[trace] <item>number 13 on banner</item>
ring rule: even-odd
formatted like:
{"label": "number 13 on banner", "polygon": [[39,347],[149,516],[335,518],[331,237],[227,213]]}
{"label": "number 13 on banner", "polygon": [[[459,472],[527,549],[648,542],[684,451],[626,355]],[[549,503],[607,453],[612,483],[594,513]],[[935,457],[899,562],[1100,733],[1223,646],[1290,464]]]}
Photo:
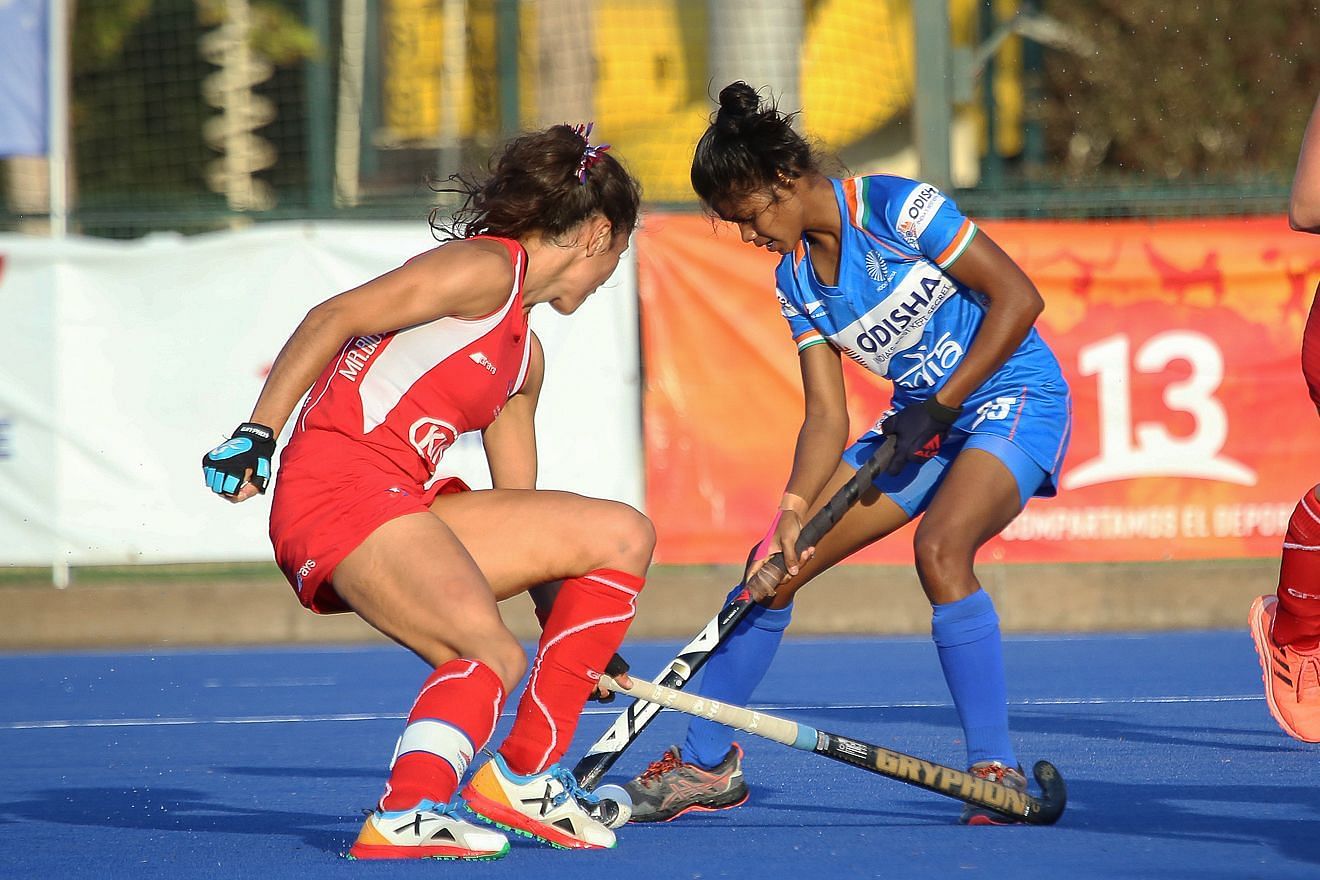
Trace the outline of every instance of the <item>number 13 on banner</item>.
{"label": "number 13 on banner", "polygon": [[[1214,341],[1201,333],[1177,329],[1153,336],[1130,358],[1129,337],[1120,333],[1081,348],[1078,363],[1081,375],[1097,375],[1100,442],[1099,455],[1069,470],[1061,482],[1065,489],[1140,477],[1181,477],[1207,479],[1251,486],[1257,483],[1255,471],[1221,454],[1228,430],[1226,410],[1214,395],[1224,376],[1223,356]],[[1187,379],[1169,383],[1163,391],[1163,403],[1171,410],[1189,414],[1195,427],[1187,437],[1174,437],[1159,422],[1132,423],[1130,372],[1157,373],[1174,361],[1184,361],[1192,368]]]}

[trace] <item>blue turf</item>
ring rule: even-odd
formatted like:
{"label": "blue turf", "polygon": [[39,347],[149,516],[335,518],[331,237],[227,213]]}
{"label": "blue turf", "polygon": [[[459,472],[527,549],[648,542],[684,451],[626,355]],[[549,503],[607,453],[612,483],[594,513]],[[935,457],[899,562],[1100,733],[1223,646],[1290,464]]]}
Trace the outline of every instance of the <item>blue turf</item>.
{"label": "blue turf", "polygon": [[[1018,877],[1320,877],[1320,749],[1281,735],[1263,705],[1256,657],[1244,632],[1005,639],[1011,722],[1023,762],[1047,756],[1070,783],[1070,808],[1053,828],[964,828],[953,824],[960,804],[823,758],[743,735],[752,798],[739,810],[686,816],[673,823],[626,827],[614,852],[560,852],[516,840],[509,856],[497,863],[354,863],[339,859],[376,796],[404,713],[427,670],[400,648],[0,656],[0,753],[7,756],[0,789],[0,877],[401,877],[455,875],[487,877],[588,876],[640,878],[925,877],[1011,873]],[[944,689],[934,648],[927,639],[787,640],[754,702],[810,724],[955,766],[963,758],[956,715]],[[664,712],[611,778],[620,782],[681,737],[684,719]],[[624,652],[638,673],[659,669],[677,645],[629,644]],[[592,706],[568,763],[602,730],[615,708]]]}

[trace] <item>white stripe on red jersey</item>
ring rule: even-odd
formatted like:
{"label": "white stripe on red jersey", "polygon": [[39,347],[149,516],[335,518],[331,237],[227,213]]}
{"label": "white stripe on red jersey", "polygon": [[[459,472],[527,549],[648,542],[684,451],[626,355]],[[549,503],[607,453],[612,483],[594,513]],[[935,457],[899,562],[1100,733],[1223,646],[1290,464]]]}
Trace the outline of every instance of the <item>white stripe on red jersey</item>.
{"label": "white stripe on red jersey", "polygon": [[445,317],[409,328],[349,340],[314,383],[295,428],[295,437],[302,432],[329,431],[357,440],[379,452],[421,484],[431,478],[444,453],[460,434],[488,427],[525,380],[530,362],[531,344],[526,312],[521,303],[521,288],[526,269],[526,253],[515,240],[491,238],[506,246],[515,273],[509,296],[497,311],[476,319]]}

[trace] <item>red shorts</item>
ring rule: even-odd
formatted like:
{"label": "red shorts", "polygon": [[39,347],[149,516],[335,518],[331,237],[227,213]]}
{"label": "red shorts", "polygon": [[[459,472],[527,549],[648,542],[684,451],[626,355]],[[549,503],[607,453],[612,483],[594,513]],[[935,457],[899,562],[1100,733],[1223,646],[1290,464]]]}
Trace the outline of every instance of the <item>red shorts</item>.
{"label": "red shorts", "polygon": [[313,612],[325,614],[352,610],[335,591],[331,580],[336,566],[381,525],[397,517],[429,510],[436,496],[470,490],[458,477],[440,478],[425,489],[413,479],[388,470],[366,453],[355,449],[352,440],[316,440],[311,432],[299,436],[282,454],[271,507],[270,533],[277,564],[297,593],[301,603]]}

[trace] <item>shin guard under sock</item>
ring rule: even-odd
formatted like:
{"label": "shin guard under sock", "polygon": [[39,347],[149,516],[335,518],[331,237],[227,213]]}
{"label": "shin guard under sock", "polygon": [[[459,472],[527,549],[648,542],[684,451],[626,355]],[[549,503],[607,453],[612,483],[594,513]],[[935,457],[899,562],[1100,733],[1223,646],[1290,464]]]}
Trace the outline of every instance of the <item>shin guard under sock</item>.
{"label": "shin guard under sock", "polygon": [[545,624],[537,654],[511,730],[499,750],[510,770],[519,775],[537,774],[560,759],[569,747],[583,706],[612,655],[616,652],[635,613],[636,598],[645,582],[639,577],[618,571],[598,570],[579,578],[565,580]]}
{"label": "shin guard under sock", "polygon": [[383,811],[409,810],[425,799],[443,804],[451,799],[476,750],[485,745],[493,732],[505,699],[504,688],[497,674],[488,666],[476,660],[459,658],[441,665],[427,678],[408,716],[408,723],[397,745],[389,779],[379,805]]}
{"label": "shin guard under sock", "polygon": [[998,760],[1015,767],[1017,763],[1008,730],[1006,687],[999,622],[992,600],[982,589],[954,603],[933,606],[932,632],[946,680],[964,730],[969,764],[987,760]]}
{"label": "shin guard under sock", "polygon": [[1279,585],[1277,590],[1278,604],[1275,621],[1271,635],[1276,644],[1302,650],[1313,650],[1320,642],[1320,500],[1314,487],[1304,495],[1292,514],[1283,543]]}
{"label": "shin guard under sock", "polygon": [[[791,618],[792,604],[782,609],[774,610],[755,604],[726,641],[716,649],[706,663],[700,693],[708,698],[733,705],[745,705],[767,672]],[[733,731],[728,727],[698,717],[690,720],[683,748],[684,759],[708,769],[720,763],[733,743]],[[739,587],[732,592],[726,602],[743,589]]]}

